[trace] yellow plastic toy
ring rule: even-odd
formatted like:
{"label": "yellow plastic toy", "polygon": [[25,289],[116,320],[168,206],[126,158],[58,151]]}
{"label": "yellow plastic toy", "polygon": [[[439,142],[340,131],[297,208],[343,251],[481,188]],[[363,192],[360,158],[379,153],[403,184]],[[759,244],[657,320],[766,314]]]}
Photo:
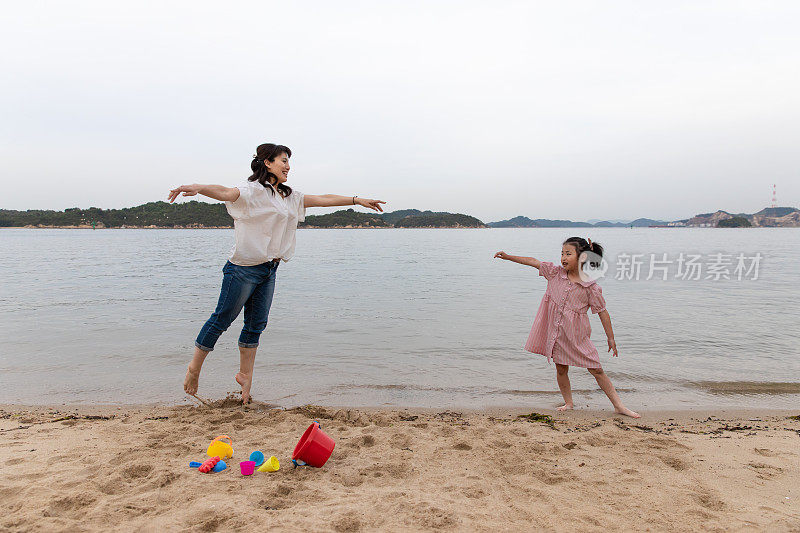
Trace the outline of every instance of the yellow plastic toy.
{"label": "yellow plastic toy", "polygon": [[[222,435],[217,437],[212,441],[207,450],[207,456],[212,457],[219,456],[222,460],[226,460],[232,458],[234,454],[234,451],[232,447],[232,439],[226,435]],[[220,439],[228,439],[229,443],[220,441]]]}
{"label": "yellow plastic toy", "polygon": [[259,472],[273,472],[278,471],[280,467],[279,462],[276,456],[272,456],[262,464],[258,469]]}

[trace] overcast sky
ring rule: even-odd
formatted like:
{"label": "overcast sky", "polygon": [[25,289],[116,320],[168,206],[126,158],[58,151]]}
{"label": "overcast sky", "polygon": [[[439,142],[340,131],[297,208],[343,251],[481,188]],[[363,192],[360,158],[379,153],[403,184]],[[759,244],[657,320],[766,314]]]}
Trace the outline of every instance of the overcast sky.
{"label": "overcast sky", "polygon": [[681,218],[716,209],[753,212],[769,205],[772,183],[778,184],[779,205],[800,206],[800,3],[791,1],[599,2],[346,2],[6,2],[1,22],[0,208],[126,207],[166,198],[169,187],[192,182],[234,185],[245,180],[256,145],[273,141],[293,148],[290,185],[309,194],[335,193],[385,199],[389,210],[415,208],[469,213],[487,222],[513,217],[586,219]]}

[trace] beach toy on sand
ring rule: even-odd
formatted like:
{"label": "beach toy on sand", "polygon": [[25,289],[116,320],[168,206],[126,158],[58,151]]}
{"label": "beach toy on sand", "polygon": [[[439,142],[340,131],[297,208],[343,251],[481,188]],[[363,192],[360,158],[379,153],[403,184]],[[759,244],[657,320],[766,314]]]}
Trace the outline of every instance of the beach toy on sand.
{"label": "beach toy on sand", "polygon": [[215,456],[201,464],[201,466],[197,469],[202,473],[207,473],[211,471],[216,465],[220,461],[220,457]]}
{"label": "beach toy on sand", "polygon": [[259,451],[255,451],[250,454],[249,459],[250,460],[254,462],[256,467],[260,467],[263,464],[264,460],[264,456],[263,452]]}
{"label": "beach toy on sand", "polygon": [[279,470],[280,466],[278,459],[274,456],[272,456],[264,462],[258,469],[259,472],[274,472]]}
{"label": "beach toy on sand", "polygon": [[322,431],[318,421],[314,421],[307,429],[296,446],[293,453],[292,458],[296,465],[301,462],[314,467],[322,467],[326,462],[332,453],[335,446],[335,441]]}
{"label": "beach toy on sand", "polygon": [[245,476],[249,476],[253,474],[255,465],[254,461],[240,461],[240,466],[241,474]]}
{"label": "beach toy on sand", "polygon": [[[218,456],[223,460],[225,460],[233,457],[234,453],[232,446],[232,439],[226,435],[222,435],[217,437],[212,441],[207,450],[207,455],[210,457]],[[230,443],[223,442],[219,439],[227,439]]]}
{"label": "beach toy on sand", "polygon": [[[226,469],[228,464],[221,460],[215,464],[211,471],[212,473],[220,472]],[[192,468],[199,468],[203,464],[200,462],[192,461],[188,464]]]}

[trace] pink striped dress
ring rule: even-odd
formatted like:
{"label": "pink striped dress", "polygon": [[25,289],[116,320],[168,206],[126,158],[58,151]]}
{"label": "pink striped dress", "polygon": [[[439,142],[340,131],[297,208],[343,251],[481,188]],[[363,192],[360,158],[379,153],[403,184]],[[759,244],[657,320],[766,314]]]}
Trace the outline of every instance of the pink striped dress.
{"label": "pink striped dress", "polygon": [[544,276],[548,281],[546,292],[539,307],[534,323],[524,348],[528,351],[543,355],[558,364],[588,368],[601,368],[598,352],[590,338],[591,328],[587,314],[589,308],[595,313],[599,313],[607,309],[601,287],[593,281],[575,283],[568,279],[566,270],[562,266],[549,262],[541,262],[538,275]]}

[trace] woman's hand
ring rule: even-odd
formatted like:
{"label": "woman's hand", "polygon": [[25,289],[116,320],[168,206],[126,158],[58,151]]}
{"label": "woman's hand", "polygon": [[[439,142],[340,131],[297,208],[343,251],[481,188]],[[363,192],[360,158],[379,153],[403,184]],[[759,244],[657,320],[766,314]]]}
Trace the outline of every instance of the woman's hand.
{"label": "woman's hand", "polygon": [[503,251],[498,251],[494,256],[494,258],[498,258],[506,260],[509,258],[509,255],[507,254]]}
{"label": "woman's hand", "polygon": [[192,185],[183,185],[170,191],[168,198],[170,203],[173,203],[182,192],[182,196],[192,196],[200,194],[219,201],[227,201],[234,202],[240,197],[240,192],[238,188],[234,187],[231,188],[220,185],[190,184]]}
{"label": "woman's hand", "polygon": [[364,198],[360,198],[356,197],[355,200],[356,205],[359,205],[368,208],[372,209],[379,212],[383,212],[383,208],[379,205],[387,203],[383,201]]}
{"label": "woman's hand", "polygon": [[183,185],[171,190],[168,196],[169,203],[173,203],[178,196],[182,193],[183,196],[193,196],[199,193],[203,186],[199,184],[192,184],[190,185]]}
{"label": "woman's hand", "polygon": [[612,354],[614,357],[618,357],[618,352],[615,340],[612,336],[607,339],[608,341],[608,347],[609,347],[608,351],[611,352],[613,349],[613,354]]}

